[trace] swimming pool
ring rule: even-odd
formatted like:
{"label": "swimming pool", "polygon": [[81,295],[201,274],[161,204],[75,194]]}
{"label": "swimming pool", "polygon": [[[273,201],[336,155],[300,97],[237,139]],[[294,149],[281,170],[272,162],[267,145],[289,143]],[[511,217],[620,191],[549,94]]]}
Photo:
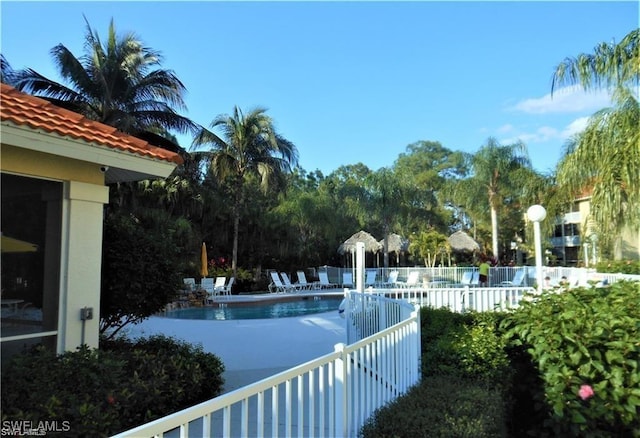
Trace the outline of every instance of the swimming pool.
{"label": "swimming pool", "polygon": [[165,312],[162,316],[177,319],[224,320],[267,319],[301,316],[338,310],[342,297],[310,297],[296,300],[242,303],[225,303],[221,306],[216,305],[212,306],[178,309]]}

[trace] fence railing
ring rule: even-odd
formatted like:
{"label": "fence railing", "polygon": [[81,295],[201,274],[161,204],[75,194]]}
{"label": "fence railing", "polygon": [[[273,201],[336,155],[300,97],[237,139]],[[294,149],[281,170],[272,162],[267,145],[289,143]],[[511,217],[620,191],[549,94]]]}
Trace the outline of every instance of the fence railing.
{"label": "fence railing", "polygon": [[[416,267],[366,268],[377,272],[376,279],[380,281],[387,279],[391,271],[398,271],[398,281],[403,282],[407,280],[410,272],[418,271],[422,283],[429,288],[434,288],[433,283],[447,284],[459,284],[467,271],[477,271],[478,267],[446,267],[442,266],[430,268],[417,266]],[[640,275],[628,275],[617,273],[598,273],[595,269],[587,268],[557,267],[543,266],[543,278],[548,277],[552,285],[558,284],[564,279],[575,281],[575,285],[586,286],[589,281],[598,281],[606,278],[610,284],[622,279],[640,281]],[[502,266],[490,268],[489,273],[488,286],[497,286],[506,281],[512,281],[517,271],[524,269],[526,274],[520,286],[534,286],[536,281],[536,266]],[[330,282],[342,285],[342,272],[352,272],[353,268],[347,268],[324,266],[316,269],[326,271]]]}
{"label": "fence railing", "polygon": [[482,312],[507,310],[517,307],[526,293],[536,293],[535,289],[531,287],[486,287],[480,288],[464,286],[465,287],[449,287],[426,289],[421,288],[409,289],[383,289],[373,293],[381,293],[393,299],[403,300],[421,307],[427,306],[437,308],[445,307],[454,312],[462,313],[468,311]]}
{"label": "fence railing", "polygon": [[420,380],[420,328],[419,311],[407,303],[369,294],[366,298],[355,292],[347,292],[347,299],[353,304],[346,318],[357,317],[357,312],[376,308],[379,316],[377,327],[366,326],[367,333],[361,329],[359,339],[353,343],[336,345],[333,352],[260,381],[160,419],[121,433],[115,437],[245,437],[249,436],[268,437],[355,437],[366,420],[376,410],[405,392]]}

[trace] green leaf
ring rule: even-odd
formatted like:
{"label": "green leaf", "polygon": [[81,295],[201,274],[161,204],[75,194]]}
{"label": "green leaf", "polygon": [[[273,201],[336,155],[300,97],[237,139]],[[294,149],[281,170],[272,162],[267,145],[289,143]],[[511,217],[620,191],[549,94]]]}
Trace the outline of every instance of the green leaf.
{"label": "green leaf", "polygon": [[572,423],[577,424],[585,424],[586,420],[582,414],[578,411],[577,410],[573,410],[571,415],[571,419]]}

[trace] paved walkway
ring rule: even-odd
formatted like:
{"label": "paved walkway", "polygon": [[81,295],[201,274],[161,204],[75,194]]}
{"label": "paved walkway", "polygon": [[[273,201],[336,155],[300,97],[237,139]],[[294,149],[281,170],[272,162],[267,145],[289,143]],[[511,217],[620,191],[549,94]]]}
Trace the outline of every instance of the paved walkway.
{"label": "paved walkway", "polygon": [[[203,346],[204,351],[216,354],[225,365],[225,382],[224,393],[260,380],[333,351],[335,343],[346,342],[345,320],[340,317],[337,311],[318,314],[286,318],[221,321],[173,319],[156,316],[128,329],[128,335],[133,338],[161,334]],[[236,295],[225,301],[256,301],[289,297],[294,294]],[[341,293],[334,291],[310,291],[312,295]]]}

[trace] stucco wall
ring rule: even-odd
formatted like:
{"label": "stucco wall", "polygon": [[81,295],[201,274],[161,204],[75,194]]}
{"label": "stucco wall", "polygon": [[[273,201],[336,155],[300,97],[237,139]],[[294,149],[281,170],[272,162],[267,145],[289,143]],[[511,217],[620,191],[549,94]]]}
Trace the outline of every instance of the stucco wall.
{"label": "stucco wall", "polygon": [[64,181],[69,180],[79,181],[92,184],[100,185],[104,185],[104,175],[96,164],[25,149],[7,145],[3,143],[1,146],[1,156],[0,167],[3,171]]}

